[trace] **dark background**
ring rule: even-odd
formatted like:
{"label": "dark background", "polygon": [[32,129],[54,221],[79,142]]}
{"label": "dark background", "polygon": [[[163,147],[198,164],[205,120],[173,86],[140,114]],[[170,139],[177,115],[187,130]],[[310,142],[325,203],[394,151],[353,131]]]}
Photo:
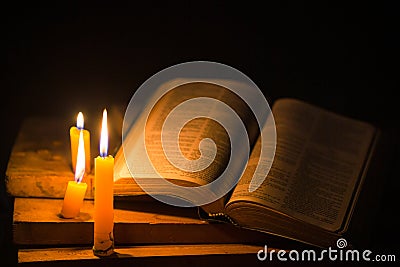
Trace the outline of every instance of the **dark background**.
{"label": "dark background", "polygon": [[[398,100],[394,93],[398,90],[399,39],[398,8],[390,2],[379,2],[374,4],[307,3],[296,1],[292,3],[270,3],[254,4],[249,1],[209,3],[198,1],[186,1],[176,5],[166,1],[162,4],[152,3],[127,6],[82,6],[60,5],[48,7],[27,7],[19,3],[2,9],[1,49],[3,66],[1,87],[1,155],[0,170],[4,175],[9,155],[20,124],[26,117],[35,115],[48,116],[52,115],[73,118],[78,110],[89,116],[114,103],[127,103],[134,92],[144,81],[157,72],[172,65],[189,61],[205,60],[223,63],[240,70],[252,79],[271,101],[279,97],[288,96],[299,98],[345,115],[367,121],[381,128],[387,135],[390,153],[384,164],[385,170],[381,178],[385,190],[376,219],[374,230],[366,235],[372,235],[371,249],[376,248],[393,254],[398,247],[399,238],[398,207],[399,175],[395,172],[400,163],[399,156]],[[4,183],[1,179],[0,221],[1,225],[1,261],[8,263],[16,260],[15,250],[11,245],[11,220],[12,202],[4,193]]]}

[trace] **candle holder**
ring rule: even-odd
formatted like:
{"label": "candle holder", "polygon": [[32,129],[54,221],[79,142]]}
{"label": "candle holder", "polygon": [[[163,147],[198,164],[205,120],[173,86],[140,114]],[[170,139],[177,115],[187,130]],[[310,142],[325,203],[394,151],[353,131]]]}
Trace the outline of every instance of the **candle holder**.
{"label": "candle holder", "polygon": [[95,233],[94,238],[94,242],[93,251],[94,255],[100,257],[104,257],[112,255],[114,252],[114,239],[113,232],[109,232],[111,233]]}

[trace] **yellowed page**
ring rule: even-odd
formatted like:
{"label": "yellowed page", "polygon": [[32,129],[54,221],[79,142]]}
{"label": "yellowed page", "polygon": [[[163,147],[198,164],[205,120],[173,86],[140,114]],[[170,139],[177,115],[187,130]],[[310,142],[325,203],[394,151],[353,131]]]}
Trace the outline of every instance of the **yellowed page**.
{"label": "yellowed page", "polygon": [[[135,168],[135,172],[139,178],[154,178],[154,173],[150,171],[153,167],[163,178],[188,182],[194,185],[203,185],[211,182],[218,177],[225,170],[229,160],[231,159],[233,168],[230,172],[231,179],[238,179],[241,174],[248,159],[250,151],[240,150],[237,155],[231,156],[231,142],[242,144],[249,141],[249,150],[255,142],[259,133],[256,121],[250,110],[244,102],[230,91],[218,85],[205,83],[192,83],[183,86],[179,89],[165,95],[163,99],[155,106],[148,119],[144,117],[140,117],[124,141],[129,150],[124,150]],[[232,136],[228,137],[226,130],[214,120],[205,118],[197,118],[189,122],[180,130],[179,141],[179,149],[171,153],[183,153],[184,159],[176,164],[181,167],[190,169],[192,163],[202,155],[210,160],[211,164],[200,171],[193,172],[185,171],[169,162],[165,151],[173,147],[174,143],[168,142],[162,143],[162,138],[176,133],[177,129],[167,129],[162,136],[163,125],[169,113],[182,102],[197,97],[207,97],[223,101],[236,112],[245,125],[247,132],[246,136]],[[133,176],[124,160],[123,146],[117,153],[115,165],[115,181]],[[212,118],[217,115],[223,120],[229,120],[228,115],[219,109],[215,106],[206,106],[199,112]],[[211,143],[200,144],[202,140],[208,138],[213,140],[216,146],[217,154],[213,155],[215,148]],[[148,155],[153,164],[151,166],[142,159]],[[146,143],[146,150],[142,147],[138,140],[144,139]],[[134,129],[139,129],[145,124],[145,132]],[[185,116],[185,114],[176,113],[180,116]],[[192,109],[199,109],[196,105]],[[187,110],[188,114],[192,110]],[[186,106],[190,108],[191,104]]]}
{"label": "yellowed page", "polygon": [[228,204],[238,201],[248,201],[258,203],[293,217],[321,227],[327,230],[334,231],[339,230],[344,219],[356,185],[374,135],[374,127],[366,123],[347,118],[294,99],[281,99],[274,104],[272,111],[275,118],[277,135],[277,144],[275,157],[270,171],[260,188],[250,194],[248,190],[252,173],[258,161],[259,143],[255,148],[249,162],[248,168],[236,187]]}

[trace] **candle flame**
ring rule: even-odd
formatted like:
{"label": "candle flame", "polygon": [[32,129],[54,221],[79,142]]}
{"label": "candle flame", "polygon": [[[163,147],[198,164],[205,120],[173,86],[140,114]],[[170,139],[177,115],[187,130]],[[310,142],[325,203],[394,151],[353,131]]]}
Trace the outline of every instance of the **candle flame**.
{"label": "candle flame", "polygon": [[84,118],[82,112],[79,112],[77,118],[77,128],[81,130],[84,128]]}
{"label": "candle flame", "polygon": [[108,137],[107,118],[107,111],[108,110],[104,109],[103,114],[102,124],[100,140],[100,156],[102,157],[106,157],[108,152]]}
{"label": "candle flame", "polygon": [[84,144],[83,131],[80,131],[80,133],[78,145],[77,159],[76,164],[75,176],[75,180],[78,184],[79,183],[82,181],[85,171],[85,149]]}

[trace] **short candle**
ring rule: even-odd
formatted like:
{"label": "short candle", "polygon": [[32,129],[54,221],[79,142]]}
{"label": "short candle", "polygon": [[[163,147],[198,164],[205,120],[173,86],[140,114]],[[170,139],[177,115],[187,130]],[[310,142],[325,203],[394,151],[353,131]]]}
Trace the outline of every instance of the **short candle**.
{"label": "short candle", "polygon": [[75,174],[75,181],[69,181],[67,187],[65,195],[61,212],[61,216],[64,218],[73,218],[78,216],[80,212],[80,209],[83,203],[87,188],[87,184],[81,182],[83,178],[85,171],[85,148],[84,143],[83,132],[80,133],[79,142],[77,156],[77,161],[76,159],[77,164]]}

